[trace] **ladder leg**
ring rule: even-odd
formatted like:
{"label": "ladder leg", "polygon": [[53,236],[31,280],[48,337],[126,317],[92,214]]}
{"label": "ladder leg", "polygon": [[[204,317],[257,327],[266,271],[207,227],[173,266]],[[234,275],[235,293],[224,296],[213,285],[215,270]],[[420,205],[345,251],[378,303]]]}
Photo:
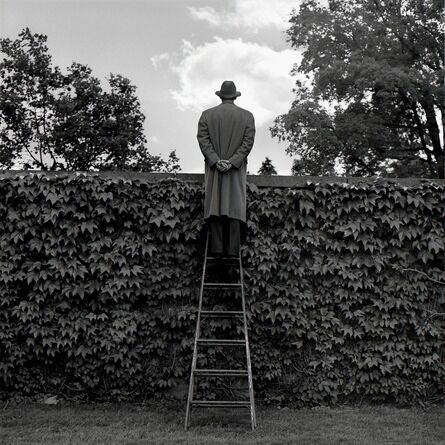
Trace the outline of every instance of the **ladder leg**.
{"label": "ladder leg", "polygon": [[250,352],[248,337],[248,331],[245,302],[243,273],[241,257],[241,250],[239,253],[239,263],[240,281],[242,284],[241,288],[242,304],[243,315],[244,325],[244,330],[246,349],[246,357],[248,372],[248,380],[249,394],[250,404],[251,424],[252,432],[256,427],[256,417],[254,397],[253,382],[251,365]]}
{"label": "ladder leg", "polygon": [[202,307],[203,289],[204,284],[209,243],[209,228],[207,228],[206,244],[205,251],[205,255],[202,274],[201,286],[200,290],[198,312],[196,326],[194,346],[193,356],[192,360],[187,403],[186,409],[185,424],[185,428],[186,432],[190,424],[190,414],[191,402],[193,398],[194,386],[194,372],[196,368],[197,356],[197,346],[198,340],[200,336],[200,315]]}

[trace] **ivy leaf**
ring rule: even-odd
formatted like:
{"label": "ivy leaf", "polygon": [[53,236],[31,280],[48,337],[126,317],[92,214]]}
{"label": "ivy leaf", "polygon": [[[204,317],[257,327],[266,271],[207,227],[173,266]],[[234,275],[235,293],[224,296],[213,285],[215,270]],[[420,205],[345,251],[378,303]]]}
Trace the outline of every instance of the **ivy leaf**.
{"label": "ivy leaf", "polygon": [[158,227],[160,227],[162,223],[163,219],[161,216],[156,216],[158,217],[154,217],[150,219],[150,223],[152,223],[156,225]]}
{"label": "ivy leaf", "polygon": [[430,239],[428,242],[428,249],[433,252],[435,253],[439,253],[439,252],[444,250],[445,248],[444,242],[439,238],[433,238],[435,239]]}

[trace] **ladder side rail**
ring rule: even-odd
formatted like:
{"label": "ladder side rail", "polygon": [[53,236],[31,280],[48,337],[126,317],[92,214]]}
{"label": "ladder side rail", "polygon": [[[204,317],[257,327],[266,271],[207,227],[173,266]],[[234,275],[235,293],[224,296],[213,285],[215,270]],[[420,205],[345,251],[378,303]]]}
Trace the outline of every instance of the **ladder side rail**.
{"label": "ladder side rail", "polygon": [[198,311],[196,326],[194,345],[194,349],[191,367],[191,372],[190,376],[188,397],[186,409],[185,429],[186,431],[190,424],[190,407],[191,401],[193,397],[194,383],[194,373],[196,368],[198,339],[200,338],[200,317],[202,306],[204,283],[205,279],[207,258],[209,241],[209,230],[207,227],[207,233],[204,259],[200,289]]}
{"label": "ladder side rail", "polygon": [[239,267],[241,287],[241,292],[243,312],[244,329],[246,349],[246,356],[248,372],[248,379],[249,393],[251,408],[251,416],[252,432],[256,426],[256,415],[254,397],[253,383],[251,363],[250,354],[249,342],[248,337],[248,331],[246,311],[246,307],[244,289],[244,277],[242,265],[241,254],[240,250],[239,257]]}

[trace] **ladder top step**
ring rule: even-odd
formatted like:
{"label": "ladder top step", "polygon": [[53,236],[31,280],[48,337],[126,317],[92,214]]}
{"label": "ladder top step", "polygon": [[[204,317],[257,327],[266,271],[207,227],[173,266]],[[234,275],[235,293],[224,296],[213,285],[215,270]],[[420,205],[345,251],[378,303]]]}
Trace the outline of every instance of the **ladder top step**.
{"label": "ladder top step", "polygon": [[243,316],[243,311],[219,311],[201,310],[201,315],[209,316],[214,317],[232,317]]}
{"label": "ladder top step", "polygon": [[205,345],[215,346],[220,345],[245,345],[246,343],[244,339],[197,339],[198,343]]}
{"label": "ladder top step", "polygon": [[242,286],[242,283],[221,282],[204,282],[204,287],[222,287],[233,288],[237,288]]}
{"label": "ladder top step", "polygon": [[200,407],[249,407],[250,409],[251,404],[249,401],[223,400],[213,400],[209,401],[203,400],[192,400],[191,403],[193,406]]}
{"label": "ladder top step", "polygon": [[196,374],[206,376],[245,376],[249,375],[247,370],[238,369],[240,370],[230,369],[195,369],[194,372]]}

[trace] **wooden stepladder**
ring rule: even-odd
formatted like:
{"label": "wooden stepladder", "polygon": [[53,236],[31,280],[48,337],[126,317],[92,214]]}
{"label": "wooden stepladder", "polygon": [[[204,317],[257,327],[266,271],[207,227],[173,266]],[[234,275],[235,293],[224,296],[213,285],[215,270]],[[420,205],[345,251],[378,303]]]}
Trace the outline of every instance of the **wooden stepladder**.
{"label": "wooden stepladder", "polygon": [[[185,421],[185,431],[190,427],[190,415],[192,407],[235,408],[249,408],[252,432],[256,427],[256,417],[252,374],[245,303],[243,273],[241,257],[241,251],[237,257],[216,257],[208,256],[209,248],[209,229],[207,235],[204,260],[200,290],[196,329],[190,379]],[[201,376],[236,377],[247,377],[248,384],[249,400],[200,400],[194,399],[194,389],[195,379]],[[246,358],[246,369],[203,369],[197,367],[198,347],[217,346],[240,347],[245,346]],[[201,318],[243,318],[244,339],[233,339],[201,338]],[[242,310],[202,310],[203,296],[207,289],[229,289],[241,292]],[[207,268],[211,264],[228,265],[238,264],[239,270],[239,282],[206,282]]]}

